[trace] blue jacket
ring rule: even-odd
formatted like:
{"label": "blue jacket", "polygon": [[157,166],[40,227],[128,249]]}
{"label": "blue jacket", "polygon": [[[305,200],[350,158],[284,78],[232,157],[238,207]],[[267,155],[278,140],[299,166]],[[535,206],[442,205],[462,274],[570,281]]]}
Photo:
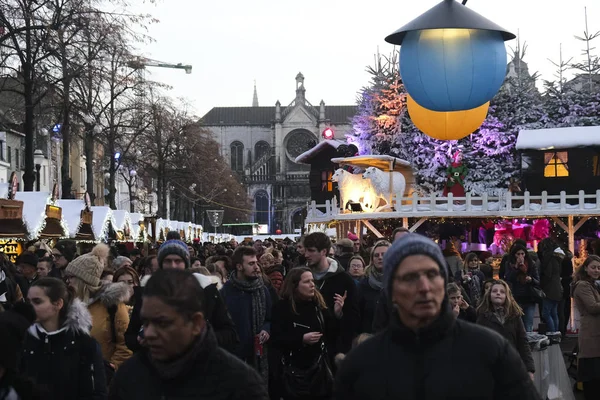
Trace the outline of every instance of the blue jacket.
{"label": "blue jacket", "polygon": [[[252,293],[245,292],[235,287],[231,281],[227,281],[220,292],[225,302],[227,308],[234,323],[240,341],[234,349],[233,353],[244,361],[249,362],[254,359],[254,337],[258,332],[252,332]],[[274,302],[269,288],[265,285],[262,290],[265,292],[266,304],[266,310],[265,319],[261,329],[270,334],[270,329],[272,309]]]}

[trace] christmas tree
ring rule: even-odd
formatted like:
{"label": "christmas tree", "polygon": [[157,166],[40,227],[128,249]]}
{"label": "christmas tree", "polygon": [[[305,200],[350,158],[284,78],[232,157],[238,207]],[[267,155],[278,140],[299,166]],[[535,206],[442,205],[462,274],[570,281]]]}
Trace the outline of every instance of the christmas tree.
{"label": "christmas tree", "polygon": [[356,144],[360,154],[387,154],[398,155],[398,139],[400,135],[400,119],[405,109],[406,98],[404,88],[398,74],[398,52],[394,51],[391,56],[387,57],[376,54],[374,66],[366,68],[372,77],[369,85],[361,90],[358,100],[358,111],[352,121],[353,131],[350,137],[350,142]]}

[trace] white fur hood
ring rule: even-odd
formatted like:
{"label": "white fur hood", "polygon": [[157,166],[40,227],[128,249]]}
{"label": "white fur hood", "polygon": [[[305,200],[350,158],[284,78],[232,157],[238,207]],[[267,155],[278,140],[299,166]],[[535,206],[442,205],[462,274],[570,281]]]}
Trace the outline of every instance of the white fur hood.
{"label": "white fur hood", "polygon": [[39,340],[38,331],[44,332],[50,335],[65,331],[72,331],[70,332],[89,335],[92,324],[92,318],[85,304],[78,299],[74,299],[70,307],[65,321],[60,329],[54,332],[47,332],[37,323],[36,323],[29,327],[28,332]]}
{"label": "white fur hood", "polygon": [[127,302],[133,294],[131,289],[126,283],[122,282],[112,283],[103,283],[103,285],[97,293],[90,299],[89,304],[92,304],[99,300],[104,306],[109,307],[117,305],[124,302]]}
{"label": "white fur hood", "polygon": [[[194,275],[200,284],[203,289],[213,284],[217,284],[218,285],[220,281],[217,277],[210,276],[206,276],[202,274],[196,273],[192,274]],[[149,280],[151,276],[150,275],[146,275],[141,279],[140,286],[144,287],[146,285]]]}

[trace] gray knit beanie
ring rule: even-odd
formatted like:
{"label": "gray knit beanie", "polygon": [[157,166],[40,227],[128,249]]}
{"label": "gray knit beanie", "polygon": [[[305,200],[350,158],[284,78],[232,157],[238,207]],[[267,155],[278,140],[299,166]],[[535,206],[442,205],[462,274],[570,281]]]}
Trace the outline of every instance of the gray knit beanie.
{"label": "gray knit beanie", "polygon": [[162,268],[162,262],[167,256],[172,254],[181,257],[185,262],[185,268],[188,269],[190,268],[190,255],[188,249],[187,244],[180,240],[172,239],[166,241],[160,246],[157,257],[159,268]]}
{"label": "gray knit beanie", "polygon": [[394,241],[392,245],[387,251],[384,257],[384,272],[383,280],[384,284],[383,288],[390,294],[394,275],[399,265],[404,258],[413,255],[426,255],[436,261],[439,266],[443,278],[447,282],[448,274],[446,262],[441,250],[437,244],[428,238],[418,234],[411,233]]}

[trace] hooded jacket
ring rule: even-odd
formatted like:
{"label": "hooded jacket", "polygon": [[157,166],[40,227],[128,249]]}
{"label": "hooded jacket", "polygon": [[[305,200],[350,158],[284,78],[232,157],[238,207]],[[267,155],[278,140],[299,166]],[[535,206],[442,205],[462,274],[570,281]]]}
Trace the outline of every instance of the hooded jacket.
{"label": "hooded jacket", "polygon": [[188,361],[188,365],[178,375],[171,379],[162,378],[155,366],[151,363],[148,353],[145,349],[137,353],[120,368],[117,372],[112,382],[109,396],[109,400],[151,400],[174,399],[223,400],[268,400],[266,385],[256,371],[218,345],[211,326],[207,325],[207,331],[197,355]]}
{"label": "hooded jacket", "polygon": [[331,350],[336,353],[345,353],[349,351],[352,345],[352,341],[358,329],[360,322],[360,315],[358,305],[358,297],[356,284],[351,276],[341,268],[337,261],[328,257],[329,267],[324,276],[318,281],[315,276],[315,284],[322,295],[329,310],[333,310],[335,300],[333,295],[338,294],[342,296],[346,293],[346,297],[343,308],[343,315],[340,321],[340,334],[337,339]]}
{"label": "hooded jacket", "polygon": [[[129,300],[131,294],[129,286],[124,283],[121,282],[117,283],[105,283],[88,303],[88,309],[92,317],[92,323],[91,336],[97,340],[101,347],[104,359],[114,365],[116,370],[127,359],[132,356],[132,352],[126,347],[124,335],[129,325],[129,314],[125,302]],[[111,325],[111,317],[109,311],[111,307],[116,309],[114,316],[114,330],[117,341],[113,342],[113,328]]]}
{"label": "hooded jacket", "polygon": [[596,358],[600,357],[600,288],[590,281],[580,280],[572,283],[571,288],[571,292],[576,306],[580,314],[580,329],[578,337],[579,347],[578,358]]}
{"label": "hooded jacket", "polygon": [[[231,318],[217,287],[210,277],[195,273],[194,274],[203,289],[205,304],[205,317],[213,328],[218,344],[225,349],[232,352],[239,341],[235,326]],[[130,322],[125,335],[126,344],[128,348],[135,352],[141,350],[142,348],[138,341],[138,336],[142,326],[140,314],[143,298],[143,287],[149,278],[141,280],[142,287],[138,287],[134,288],[134,296],[135,300]]]}
{"label": "hooded jacket", "polygon": [[103,361],[98,343],[90,335],[90,329],[92,322],[92,318],[84,303],[75,298],[69,309],[66,320],[60,329],[54,332],[46,332],[39,324],[35,324],[30,327],[25,338],[20,368],[20,372],[32,378],[44,393],[43,398],[47,400],[100,400],[106,398],[106,385]]}

